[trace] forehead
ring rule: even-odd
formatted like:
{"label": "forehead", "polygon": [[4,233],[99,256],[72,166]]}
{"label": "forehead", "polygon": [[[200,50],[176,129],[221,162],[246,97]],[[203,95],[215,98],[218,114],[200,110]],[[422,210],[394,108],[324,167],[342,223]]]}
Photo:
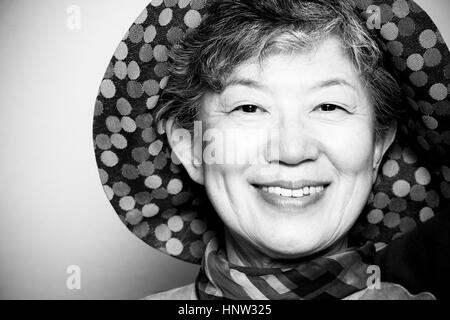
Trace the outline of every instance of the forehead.
{"label": "forehead", "polygon": [[290,52],[275,52],[264,57],[264,59],[254,58],[236,67],[224,83],[225,88],[232,85],[245,85],[251,87],[257,87],[258,84],[274,87],[278,85],[286,85],[295,81],[299,85],[312,85],[332,79],[336,79],[352,85],[356,88],[362,88],[363,84],[360,78],[359,73],[347,55],[342,47],[341,41],[337,38],[328,38],[322,40],[312,47],[301,51],[298,50]]}

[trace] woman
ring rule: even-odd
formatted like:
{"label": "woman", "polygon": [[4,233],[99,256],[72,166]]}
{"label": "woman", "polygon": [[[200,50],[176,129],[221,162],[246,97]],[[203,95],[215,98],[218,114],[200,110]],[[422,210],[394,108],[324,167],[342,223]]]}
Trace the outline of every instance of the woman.
{"label": "woman", "polygon": [[[114,107],[122,119],[107,111],[108,117],[95,120],[114,135],[96,134],[97,157],[104,168],[100,172],[105,189],[116,209],[137,235],[161,250],[189,261],[202,258],[200,272],[194,284],[154,295],[149,299],[433,299],[433,293],[417,291],[415,296],[400,284],[373,281],[374,266],[388,265],[386,252],[376,255],[373,241],[358,245],[349,244],[349,232],[369,203],[380,206],[372,191],[379,181],[379,170],[385,155],[395,140],[408,132],[398,132],[399,123],[411,121],[405,114],[401,87],[395,78],[402,79],[384,53],[385,46],[396,55],[400,51],[387,22],[380,30],[386,44],[367,28],[374,19],[386,20],[386,16],[377,17],[377,7],[363,8],[366,20],[360,18],[355,8],[346,1],[262,1],[209,1],[200,24],[195,10],[201,3],[192,1],[190,10],[183,11],[184,2],[178,2],[178,15],[172,7],[176,2],[167,1],[157,17],[162,28],[172,21],[183,21],[191,29],[183,38],[181,28],[171,27],[167,33],[168,41],[176,44],[170,53],[169,72],[166,51],[160,44],[153,47],[153,70],[129,60],[127,68],[128,79],[162,77],[160,84],[153,80],[129,81],[123,89],[105,80],[101,88],[113,85],[116,97],[126,94],[136,100],[148,96],[146,106],[152,112],[120,97]],[[161,40],[161,33],[136,27],[128,35],[131,42]],[[394,197],[389,207],[393,212],[404,206],[404,179],[393,184]],[[404,18],[414,9],[403,1],[395,1],[391,11],[399,18]],[[120,79],[122,49],[118,47],[113,75]],[[138,52],[141,61],[151,60],[145,43]],[[430,172],[415,170],[415,179],[422,183]],[[434,42],[425,33],[426,47]],[[137,20],[151,20],[148,12]],[[164,89],[158,103],[159,86]],[[381,214],[371,210],[372,217]],[[156,136],[153,123],[158,124]]]}

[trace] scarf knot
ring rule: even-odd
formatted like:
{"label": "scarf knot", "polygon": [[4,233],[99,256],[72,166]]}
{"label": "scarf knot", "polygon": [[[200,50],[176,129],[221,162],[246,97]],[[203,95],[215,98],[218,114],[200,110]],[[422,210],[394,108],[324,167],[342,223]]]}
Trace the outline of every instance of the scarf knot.
{"label": "scarf knot", "polygon": [[224,299],[239,300],[292,300],[315,299],[341,299],[367,287],[368,279],[371,275],[369,266],[373,264],[375,255],[375,247],[373,243],[369,242],[358,248],[350,248],[341,252],[304,261],[296,265],[283,268],[262,268],[238,266],[229,262],[224,250],[220,248],[217,239],[213,238],[207,245],[200,269],[195,285],[198,297],[202,300],[220,300]]}

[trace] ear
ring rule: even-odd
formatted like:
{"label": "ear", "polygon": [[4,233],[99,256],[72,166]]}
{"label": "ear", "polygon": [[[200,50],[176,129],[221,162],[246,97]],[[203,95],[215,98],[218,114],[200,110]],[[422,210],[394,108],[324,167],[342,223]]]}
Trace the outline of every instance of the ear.
{"label": "ear", "polygon": [[[170,118],[165,121],[165,130],[167,138],[172,150],[180,161],[192,180],[202,185],[204,184],[203,165],[202,167],[201,155],[202,151],[199,156],[194,146],[195,139],[188,130],[177,125],[174,118]],[[201,146],[199,146],[201,151],[202,150]]]}
{"label": "ear", "polygon": [[376,181],[378,173],[379,167],[385,154],[394,141],[397,131],[397,123],[395,120],[393,124],[387,131],[380,135],[376,134],[375,143],[373,162],[373,184]]}

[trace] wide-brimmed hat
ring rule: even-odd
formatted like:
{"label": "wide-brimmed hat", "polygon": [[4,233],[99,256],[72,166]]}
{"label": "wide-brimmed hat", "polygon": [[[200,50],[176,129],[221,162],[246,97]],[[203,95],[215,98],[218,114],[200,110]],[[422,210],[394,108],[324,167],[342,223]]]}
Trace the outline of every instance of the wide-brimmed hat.
{"label": "wide-brimmed hat", "polygon": [[[200,24],[208,0],[153,0],[141,13],[120,42],[106,70],[95,105],[93,131],[94,147],[101,182],[108,198],[122,222],[138,237],[151,246],[179,259],[200,264],[205,245],[221,227],[203,188],[192,181],[172,152],[162,126],[154,122],[152,112],[168,80],[168,50],[188,32]],[[415,228],[449,206],[450,194],[450,104],[449,99],[450,59],[448,50],[437,28],[428,15],[414,1],[398,0],[354,0],[354,6],[367,18],[375,14],[376,21],[367,27],[383,41],[383,49],[395,66],[409,116],[400,122],[396,139],[380,167],[379,175],[363,213],[351,231],[351,239],[355,242],[371,240],[381,245]]]}

